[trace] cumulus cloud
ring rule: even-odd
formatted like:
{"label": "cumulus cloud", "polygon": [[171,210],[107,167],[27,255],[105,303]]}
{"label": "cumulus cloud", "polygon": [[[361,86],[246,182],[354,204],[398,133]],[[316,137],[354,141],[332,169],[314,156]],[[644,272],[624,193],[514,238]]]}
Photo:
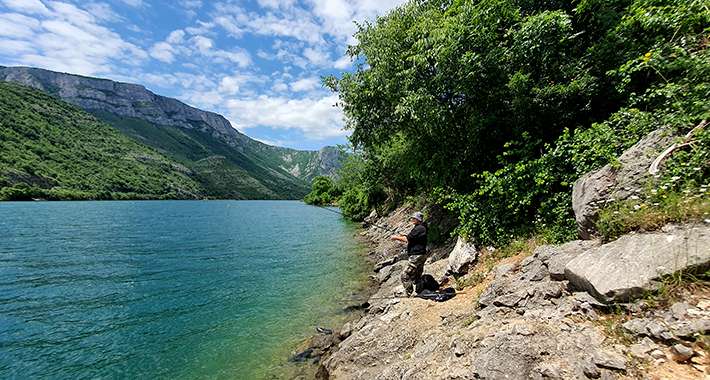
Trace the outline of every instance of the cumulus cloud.
{"label": "cumulus cloud", "polygon": [[316,98],[292,99],[285,97],[276,97],[262,96],[254,98],[240,99],[229,99],[226,104],[229,119],[233,121],[241,131],[260,126],[264,126],[276,129],[291,129],[300,131],[309,138],[316,139],[323,139],[347,135],[343,128],[342,111],[334,106],[339,98],[333,95]]}
{"label": "cumulus cloud", "polygon": [[166,42],[160,42],[155,44],[151,47],[150,52],[151,57],[166,63],[171,63],[175,60],[173,46]]}
{"label": "cumulus cloud", "polygon": [[10,48],[15,53],[9,56],[7,51],[3,51],[6,60],[11,64],[38,66],[54,70],[70,72],[86,75],[107,74],[111,72],[111,60],[117,60],[136,65],[149,56],[141,47],[126,41],[118,34],[101,24],[107,16],[105,7],[99,17],[72,4],[58,1],[43,3],[38,0],[5,0],[2,4],[16,13],[0,13],[0,34],[3,38],[3,46]]}
{"label": "cumulus cloud", "polygon": [[321,88],[320,78],[315,77],[306,78],[300,79],[291,83],[290,86],[291,90],[295,92],[305,92],[310,91]]}

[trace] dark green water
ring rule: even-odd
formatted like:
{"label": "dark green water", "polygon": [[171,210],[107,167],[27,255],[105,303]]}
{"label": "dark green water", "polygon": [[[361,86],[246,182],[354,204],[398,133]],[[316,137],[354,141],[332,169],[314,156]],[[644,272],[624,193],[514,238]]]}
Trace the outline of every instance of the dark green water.
{"label": "dark green water", "polygon": [[353,237],[355,228],[336,214],[297,202],[268,201],[150,202],[98,202],[0,203],[0,378],[126,378],[237,379],[288,378],[301,369],[284,362],[298,343],[313,332],[314,326],[333,324],[346,317],[339,311],[350,302],[347,297],[364,286],[366,270],[360,247]]}

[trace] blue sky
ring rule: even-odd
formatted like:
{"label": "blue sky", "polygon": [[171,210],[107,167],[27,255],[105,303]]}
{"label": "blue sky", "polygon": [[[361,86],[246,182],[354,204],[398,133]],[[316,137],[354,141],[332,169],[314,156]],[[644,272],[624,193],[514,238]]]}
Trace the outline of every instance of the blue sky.
{"label": "blue sky", "polygon": [[233,126],[252,137],[271,144],[302,149],[316,149],[323,146],[346,142],[347,131],[343,130],[342,111],[335,107],[336,95],[321,87],[320,76],[351,70],[352,64],[345,54],[348,45],[354,42],[355,21],[372,20],[401,4],[405,0],[227,0],[223,1],[189,0],[160,1],[140,0],[90,1],[0,0],[0,65],[23,65],[142,84],[156,93],[177,98],[193,106],[220,113],[229,119]]}

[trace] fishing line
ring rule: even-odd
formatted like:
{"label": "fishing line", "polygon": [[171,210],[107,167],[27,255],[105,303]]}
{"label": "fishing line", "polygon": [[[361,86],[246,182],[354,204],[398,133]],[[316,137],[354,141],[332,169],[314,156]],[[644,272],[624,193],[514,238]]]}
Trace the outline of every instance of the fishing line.
{"label": "fishing line", "polygon": [[453,292],[451,293],[441,293],[427,294],[423,294],[413,295],[409,297],[403,296],[387,296],[375,297],[371,297],[367,300],[375,300],[392,299],[396,299],[417,298],[428,299],[435,298],[442,295],[453,295],[468,294],[465,292]]}

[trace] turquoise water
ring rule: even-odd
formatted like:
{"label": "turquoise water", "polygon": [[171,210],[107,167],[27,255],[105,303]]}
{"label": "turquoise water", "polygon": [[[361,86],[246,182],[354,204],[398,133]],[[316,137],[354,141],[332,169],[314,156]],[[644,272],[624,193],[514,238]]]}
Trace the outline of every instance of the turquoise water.
{"label": "turquoise water", "polygon": [[277,201],[153,201],[149,202],[76,202],[0,203],[0,378],[123,378],[240,379],[289,377],[301,369],[285,362],[288,356],[316,325],[331,325],[346,317],[340,311],[349,302],[347,296],[363,288],[366,269],[359,244],[354,240],[355,227],[334,213],[297,202]]}

